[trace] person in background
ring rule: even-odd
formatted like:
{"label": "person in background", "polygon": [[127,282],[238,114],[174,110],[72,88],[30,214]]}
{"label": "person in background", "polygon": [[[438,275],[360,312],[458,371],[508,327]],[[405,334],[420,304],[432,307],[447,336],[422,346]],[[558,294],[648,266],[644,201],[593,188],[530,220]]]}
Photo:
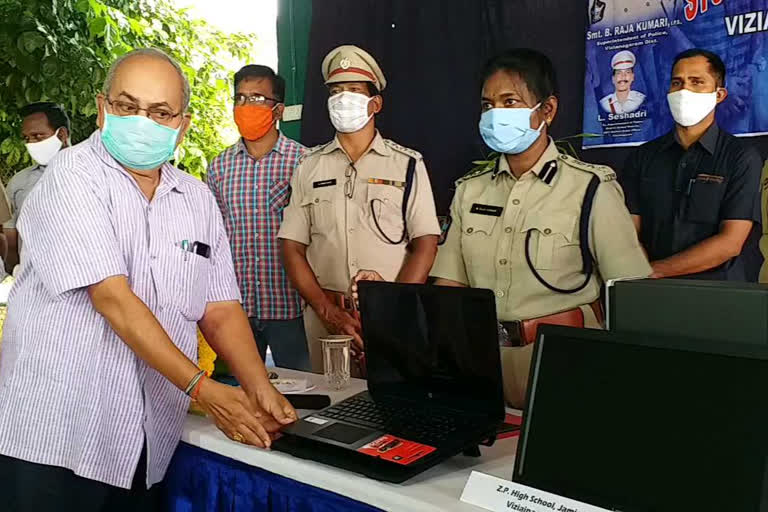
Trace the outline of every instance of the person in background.
{"label": "person in background", "polygon": [[615,173],[608,167],[586,163],[559,152],[549,133],[559,107],[557,78],[550,59],[536,50],[512,49],[491,59],[484,67],[479,130],[486,144],[498,154],[492,165],[480,167],[459,180],[450,210],[452,222],[431,273],[436,285],[486,288],[495,292],[498,318],[503,326],[502,363],[506,401],[517,408],[524,405],[536,326],[545,323],[597,328],[602,326],[602,309],[599,302],[602,285],[606,280],[627,277],[648,277],[651,269],[639,243]]}
{"label": "person in background", "polygon": [[[295,411],[270,383],[242,308],[224,225],[213,196],[205,185],[167,163],[189,127],[189,83],[177,63],[158,49],[138,49],[123,55],[112,65],[98,99],[98,132],[54,160],[26,201],[18,222],[25,241],[25,260],[10,299],[0,355],[0,492],[5,508],[16,511],[45,512],[71,508],[91,511],[152,510],[157,501],[157,483],[161,482],[180,438],[190,396],[231,440],[268,447],[273,433],[296,419]],[[231,387],[208,379],[197,364],[197,327],[216,351],[229,363],[243,388]]]}
{"label": "person in background", "polygon": [[276,365],[306,371],[310,368],[308,350],[302,312],[301,296],[290,285],[280,258],[277,234],[291,194],[290,181],[304,147],[280,133],[277,126],[284,109],[285,80],[267,66],[247,65],[234,75],[234,118],[242,138],[212,161],[205,178],[220,207],[232,249],[234,264],[247,315],[263,360],[269,345]]}
{"label": "person in background", "polygon": [[70,146],[70,120],[62,107],[52,102],[39,102],[26,105],[19,110],[22,120],[21,133],[34,164],[15,174],[8,183],[7,194],[13,216],[2,224],[8,246],[5,262],[9,273],[19,262],[21,240],[16,226],[21,208],[26,198],[42,176],[50,160],[63,149]]}
{"label": "person in background", "polygon": [[674,61],[667,100],[676,126],[671,132],[639,147],[627,160],[622,177],[628,205],[639,236],[653,267],[653,275],[660,278],[682,276],[701,279],[749,281],[742,251],[754,225],[761,223],[760,194],[761,156],[750,144],[721,130],[716,123],[716,106],[727,98],[725,65],[718,55],[705,50],[691,49],[678,54]]}
{"label": "person in background", "polygon": [[612,75],[612,81],[614,85],[614,92],[602,98],[600,104],[604,111],[611,114],[617,114],[630,113],[635,111],[642,105],[645,100],[645,94],[631,89],[635,79],[634,70],[636,62],[636,56],[630,51],[624,50],[616,53],[611,59]]}
{"label": "person in background", "polygon": [[333,141],[308,151],[299,164],[292,181],[292,195],[278,236],[281,240],[283,258],[290,280],[310,306],[305,315],[313,371],[321,372],[323,367],[322,351],[317,338],[329,333],[353,335],[357,352],[363,350],[359,320],[349,311],[351,280],[362,270],[374,271],[387,281],[424,283],[434,260],[440,230],[429,179],[421,154],[382,137],[375,127],[375,115],[382,111],[383,101],[381,94],[387,84],[384,75],[373,57],[358,47],[347,45],[332,50],[322,62],[322,73],[329,91],[328,111],[337,135]]}
{"label": "person in background", "polygon": [[768,161],[766,161],[762,169],[761,180],[761,196],[762,232],[759,241],[759,247],[763,260],[758,277],[758,282],[762,284],[768,284]]}

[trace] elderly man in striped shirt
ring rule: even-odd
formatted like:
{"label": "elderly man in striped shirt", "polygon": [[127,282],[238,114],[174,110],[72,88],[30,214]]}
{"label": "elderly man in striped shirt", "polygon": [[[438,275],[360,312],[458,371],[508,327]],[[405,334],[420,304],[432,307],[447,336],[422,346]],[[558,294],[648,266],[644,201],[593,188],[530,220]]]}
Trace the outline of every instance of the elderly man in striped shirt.
{"label": "elderly man in striped shirt", "polygon": [[309,371],[309,354],[302,315],[302,303],[298,292],[291,287],[280,257],[277,237],[284,211],[290,199],[290,180],[305,147],[280,133],[276,125],[284,110],[285,80],[267,66],[247,65],[234,74],[234,119],[243,138],[214,159],[208,171],[206,180],[220,207],[231,244],[235,268],[244,304],[261,356],[265,358],[268,345],[277,366]]}
{"label": "elderly man in striped shirt", "polygon": [[[155,484],[163,478],[180,437],[189,394],[205,409],[223,432],[233,440],[268,447],[273,433],[296,418],[294,410],[271,385],[242,308],[224,225],[214,199],[206,186],[167,163],[188,127],[189,85],[177,63],[160,51],[145,48],[126,54],[112,66],[99,99],[99,129],[85,142],[60,153],[25,203],[19,224],[25,236],[22,270],[11,296],[0,359],[0,495],[6,508],[23,511],[75,510],[80,511],[150,510],[157,499]],[[198,326],[218,354],[227,360],[243,388],[230,387],[207,379],[196,365],[196,333]]]}

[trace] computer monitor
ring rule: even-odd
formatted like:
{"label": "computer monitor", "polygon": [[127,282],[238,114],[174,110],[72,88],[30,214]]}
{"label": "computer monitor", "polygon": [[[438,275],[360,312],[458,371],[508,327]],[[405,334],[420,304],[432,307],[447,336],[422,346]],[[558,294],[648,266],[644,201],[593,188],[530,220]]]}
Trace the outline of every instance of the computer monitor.
{"label": "computer monitor", "polygon": [[740,283],[678,279],[614,281],[608,284],[607,297],[607,325],[609,330],[617,332],[637,332],[670,336],[677,336],[725,342],[768,344],[768,286],[751,283]]}
{"label": "computer monitor", "polygon": [[758,512],[768,510],[766,462],[768,455],[768,347],[745,344],[732,344],[677,338],[664,340],[652,335],[634,335],[544,325],[540,330],[532,362],[527,409],[517,450],[513,481],[612,510],[627,512],[718,511]]}

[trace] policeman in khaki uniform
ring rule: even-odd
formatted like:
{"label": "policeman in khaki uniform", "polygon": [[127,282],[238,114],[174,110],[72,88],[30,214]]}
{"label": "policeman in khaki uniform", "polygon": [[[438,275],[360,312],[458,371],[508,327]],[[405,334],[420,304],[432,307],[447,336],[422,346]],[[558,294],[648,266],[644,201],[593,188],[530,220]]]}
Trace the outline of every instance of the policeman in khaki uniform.
{"label": "policeman in khaki uniform", "polygon": [[336,130],[336,137],[330,142],[307,151],[292,178],[292,195],[278,236],[281,240],[284,263],[292,283],[308,303],[305,322],[313,371],[322,372],[322,349],[316,338],[330,334],[348,334],[354,336],[357,353],[361,351],[360,325],[349,296],[352,279],[362,271],[370,271],[388,281],[421,283],[426,280],[435,257],[440,232],[429,178],[421,154],[382,137],[375,127],[374,115],[382,109],[381,91],[386,87],[385,77],[373,57],[356,46],[342,46],[330,52],[322,63],[322,73],[329,90],[328,106],[330,119]]}
{"label": "policeman in khaki uniform", "polygon": [[491,289],[496,296],[498,318],[511,340],[502,349],[505,397],[511,405],[521,407],[524,403],[535,329],[539,322],[602,328],[602,312],[598,301],[604,280],[626,277],[648,277],[651,269],[641,247],[614,172],[608,167],[585,163],[559,152],[548,133],[548,128],[555,116],[558,104],[556,78],[552,64],[546,56],[532,50],[514,49],[492,59],[485,68],[480,131],[485,141],[499,155],[458,181],[450,212],[452,222],[431,274],[439,285],[466,286]]}

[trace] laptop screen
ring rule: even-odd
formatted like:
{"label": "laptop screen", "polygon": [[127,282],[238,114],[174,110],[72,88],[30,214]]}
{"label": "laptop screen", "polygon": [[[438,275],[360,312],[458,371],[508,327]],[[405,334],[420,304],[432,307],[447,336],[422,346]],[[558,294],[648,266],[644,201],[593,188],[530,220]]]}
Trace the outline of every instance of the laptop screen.
{"label": "laptop screen", "polygon": [[489,290],[375,282],[365,282],[360,285],[360,308],[366,352],[369,391],[375,399],[397,398],[410,400],[503,419],[504,409],[494,296]]}
{"label": "laptop screen", "polygon": [[528,409],[517,455],[514,481],[612,510],[633,511],[765,511],[762,494],[768,451],[768,408],[765,400],[768,387],[768,351],[762,347],[726,345],[680,339],[660,339],[647,335],[620,335],[606,332],[547,327],[542,330],[534,358]]}

